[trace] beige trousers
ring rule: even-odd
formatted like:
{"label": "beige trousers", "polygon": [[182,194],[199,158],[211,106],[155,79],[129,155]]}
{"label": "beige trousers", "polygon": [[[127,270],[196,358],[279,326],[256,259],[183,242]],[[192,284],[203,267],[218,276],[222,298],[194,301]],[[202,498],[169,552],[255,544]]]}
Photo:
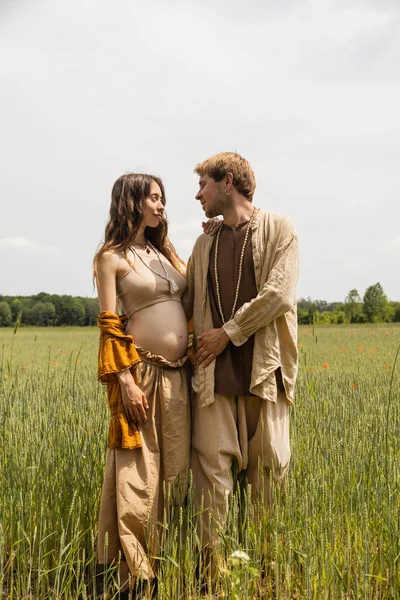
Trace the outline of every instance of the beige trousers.
{"label": "beige trousers", "polygon": [[[136,367],[137,382],[146,395],[149,405],[146,423],[139,427],[143,448],[132,449],[108,449],[107,453],[100,509],[98,543],[98,559],[100,564],[108,564],[118,560],[120,553],[127,564],[132,575],[148,579],[153,577],[154,556],[159,555],[160,531],[158,524],[163,522],[163,513],[166,506],[163,491],[163,481],[172,486],[172,498],[177,502],[182,502],[186,492],[190,447],[190,406],[187,369],[186,365],[176,368],[165,368],[155,365],[154,360],[144,361]],[[181,362],[169,363],[164,359],[166,365],[177,365]]]}
{"label": "beige trousers", "polygon": [[[232,467],[235,460],[242,481],[251,484],[253,500],[262,493],[266,506],[271,504],[271,475],[276,484],[282,484],[290,463],[289,424],[289,407],[285,394],[276,392],[276,402],[256,397],[230,396],[215,394],[215,402],[206,406],[201,406],[195,394],[193,401],[193,424],[191,465],[195,490],[195,500],[197,508],[203,507],[199,533],[203,545],[214,544],[218,541],[218,530],[223,531],[226,523],[229,497],[235,484],[232,472]],[[213,514],[210,520],[209,510]]]}

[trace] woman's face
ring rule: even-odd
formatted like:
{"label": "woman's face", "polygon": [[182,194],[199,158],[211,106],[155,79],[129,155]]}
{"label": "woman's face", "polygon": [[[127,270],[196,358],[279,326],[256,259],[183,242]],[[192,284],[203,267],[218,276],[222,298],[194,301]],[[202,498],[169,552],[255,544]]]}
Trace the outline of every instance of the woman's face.
{"label": "woman's face", "polygon": [[156,228],[163,219],[163,215],[165,208],[162,202],[162,193],[160,188],[158,184],[153,180],[150,187],[150,192],[148,197],[144,200],[143,205],[143,223],[144,227],[149,227]]}

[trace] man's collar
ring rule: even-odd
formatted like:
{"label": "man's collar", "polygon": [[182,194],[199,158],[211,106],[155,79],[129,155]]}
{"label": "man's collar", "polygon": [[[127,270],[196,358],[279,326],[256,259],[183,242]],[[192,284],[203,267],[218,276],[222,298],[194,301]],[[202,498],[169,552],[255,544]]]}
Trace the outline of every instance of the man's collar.
{"label": "man's collar", "polygon": [[[255,207],[256,209],[256,213],[253,218],[251,225],[250,223],[250,228],[253,230],[257,228],[259,219],[260,218],[261,210]],[[208,235],[210,235],[214,237],[218,232],[219,228],[212,233]],[[221,224],[221,228],[224,224],[224,221],[222,219]]]}
{"label": "man's collar", "polygon": [[260,218],[261,210],[257,208],[256,211],[256,213],[253,219],[251,225],[250,223],[250,228],[253,230],[257,228],[258,224]]}

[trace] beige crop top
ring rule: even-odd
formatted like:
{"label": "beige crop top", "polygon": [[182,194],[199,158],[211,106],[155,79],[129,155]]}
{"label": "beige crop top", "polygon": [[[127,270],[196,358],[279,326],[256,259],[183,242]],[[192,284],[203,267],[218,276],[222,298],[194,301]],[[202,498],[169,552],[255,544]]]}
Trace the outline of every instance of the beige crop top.
{"label": "beige crop top", "polygon": [[170,288],[168,282],[155,274],[141,262],[143,261],[155,271],[164,274],[158,259],[154,254],[149,255],[141,251],[136,252],[140,255],[141,261],[136,255],[134,258],[134,267],[117,279],[117,297],[121,301],[128,318],[138,311],[155,304],[167,301],[176,301],[180,302],[183,294],[186,288],[186,280],[169,262],[163,255],[159,255],[163,263],[169,277],[173,279],[178,287],[178,291],[174,293],[170,293]]}

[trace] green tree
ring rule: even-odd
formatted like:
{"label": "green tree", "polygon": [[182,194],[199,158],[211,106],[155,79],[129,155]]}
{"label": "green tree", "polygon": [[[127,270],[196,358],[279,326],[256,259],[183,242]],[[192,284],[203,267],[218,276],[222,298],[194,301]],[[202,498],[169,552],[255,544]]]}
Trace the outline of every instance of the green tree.
{"label": "green tree", "polygon": [[22,311],[23,313],[25,308],[26,308],[24,303],[18,298],[14,298],[12,301],[10,306],[12,314],[12,321],[14,322],[17,318],[18,314]]}
{"label": "green tree", "polygon": [[33,306],[29,313],[29,320],[30,324],[34,325],[43,326],[43,325],[48,326],[53,324],[55,316],[55,308],[53,303],[49,302],[45,302],[39,301]]}
{"label": "green tree", "polygon": [[400,302],[393,302],[393,301],[389,303],[392,309],[393,313],[392,321],[395,322],[400,322]]}
{"label": "green tree", "polygon": [[328,311],[323,311],[321,312],[317,312],[316,315],[316,323],[319,324],[331,324],[333,321],[333,316],[332,318],[333,313]]}
{"label": "green tree", "polygon": [[310,324],[310,322],[308,310],[298,308],[297,315],[299,324],[306,325]]}
{"label": "green tree", "polygon": [[328,310],[328,303],[327,301],[318,299],[319,300],[315,300],[313,304],[314,304],[316,311],[321,312],[327,312]]}
{"label": "green tree", "polygon": [[300,311],[307,311],[308,315],[308,323],[310,324],[314,322],[316,311],[317,313],[317,305],[309,296],[307,299],[301,298],[303,299],[299,299],[297,304]]}
{"label": "green tree", "polygon": [[300,298],[297,300],[297,304],[298,322],[301,324],[310,324],[311,320],[310,322],[310,307],[313,303],[310,297],[306,299],[304,298]]}
{"label": "green tree", "polygon": [[39,301],[35,303],[30,312],[29,319],[30,324],[38,326],[43,326],[44,324],[44,303],[40,301]]}
{"label": "green tree", "polygon": [[67,324],[78,326],[76,325],[83,325],[85,320],[86,312],[85,307],[82,301],[78,298],[73,298],[69,306],[70,316],[71,322]]}
{"label": "green tree", "polygon": [[336,308],[334,312],[332,314],[332,322],[336,324],[342,324],[348,322],[348,319],[344,310],[337,308]]}
{"label": "green tree", "polygon": [[370,322],[377,322],[390,320],[390,309],[388,300],[379,281],[377,284],[369,286],[365,292],[363,300],[364,302],[364,313],[369,323]]}
{"label": "green tree", "polygon": [[74,325],[73,304],[73,300],[72,296],[63,295],[58,297],[56,303],[55,301],[57,320],[57,325]]}
{"label": "green tree", "polygon": [[43,303],[43,317],[45,325],[49,326],[53,325],[56,313],[54,304],[48,301]]}
{"label": "green tree", "polygon": [[11,324],[12,320],[12,314],[11,309],[9,305],[6,301],[0,301],[0,326],[7,326]]}
{"label": "green tree", "polygon": [[99,313],[99,309],[98,300],[94,298],[85,298],[85,307],[86,311],[85,324],[91,326],[97,324],[97,318]]}
{"label": "green tree", "polygon": [[362,319],[363,309],[363,305],[359,294],[357,289],[351,289],[346,297],[344,311],[349,322],[351,323],[356,322],[360,322]]}

